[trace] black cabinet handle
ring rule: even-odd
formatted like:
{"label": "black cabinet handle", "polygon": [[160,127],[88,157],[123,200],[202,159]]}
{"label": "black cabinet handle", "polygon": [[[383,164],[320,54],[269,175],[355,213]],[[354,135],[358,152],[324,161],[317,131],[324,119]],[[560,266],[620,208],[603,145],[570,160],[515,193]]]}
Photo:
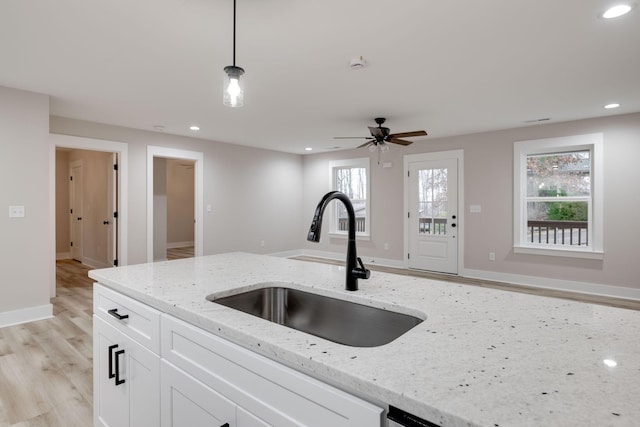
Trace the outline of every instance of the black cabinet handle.
{"label": "black cabinet handle", "polygon": [[116,375],[113,370],[113,350],[119,346],[116,344],[108,347],[109,357],[108,363],[109,375],[109,379],[113,379]]}
{"label": "black cabinet handle", "polygon": [[124,348],[123,350],[119,350],[114,353],[115,361],[115,385],[117,386],[125,383],[125,380],[119,378],[119,357],[120,355],[125,353],[125,352]]}
{"label": "black cabinet handle", "polygon": [[108,310],[108,313],[119,320],[121,320],[129,318],[129,315],[121,315],[117,312],[118,310],[117,308],[115,309]]}

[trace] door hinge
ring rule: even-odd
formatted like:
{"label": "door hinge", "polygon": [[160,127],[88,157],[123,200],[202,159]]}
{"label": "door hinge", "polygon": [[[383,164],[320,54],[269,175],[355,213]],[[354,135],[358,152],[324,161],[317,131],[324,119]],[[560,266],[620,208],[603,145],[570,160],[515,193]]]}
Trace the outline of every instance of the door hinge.
{"label": "door hinge", "polygon": [[410,218],[410,212],[407,213],[407,218]]}
{"label": "door hinge", "polygon": [[118,218],[118,212],[117,211],[113,213],[113,217],[115,218]]}
{"label": "door hinge", "polygon": [[70,242],[70,246],[73,247],[73,242]]}
{"label": "door hinge", "polygon": [[73,209],[70,209],[70,213],[73,214]]}
{"label": "door hinge", "polygon": [[73,181],[73,176],[70,176],[70,181]]}
{"label": "door hinge", "polygon": [[113,262],[114,266],[116,266],[117,268],[118,264],[118,260],[116,259],[115,258]]}
{"label": "door hinge", "polygon": [[113,167],[114,170],[117,171],[118,171],[118,164],[114,164]]}
{"label": "door hinge", "polygon": [[407,254],[407,259],[410,259],[410,253]]}

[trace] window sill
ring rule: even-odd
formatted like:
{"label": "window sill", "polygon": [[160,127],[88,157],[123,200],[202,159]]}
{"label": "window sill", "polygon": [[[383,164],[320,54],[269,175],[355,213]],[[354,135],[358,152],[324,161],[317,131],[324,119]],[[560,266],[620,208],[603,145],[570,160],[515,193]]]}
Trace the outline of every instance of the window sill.
{"label": "window sill", "polygon": [[570,258],[576,258],[596,260],[604,260],[604,251],[584,250],[571,250],[552,247],[543,247],[521,246],[513,246],[514,253],[537,255],[552,256]]}
{"label": "window sill", "polygon": [[[336,238],[347,239],[349,234],[345,233],[347,232],[343,233],[330,232],[329,235],[330,238]],[[370,235],[364,234],[356,233],[356,239],[359,240],[367,241],[371,240],[371,239]]]}

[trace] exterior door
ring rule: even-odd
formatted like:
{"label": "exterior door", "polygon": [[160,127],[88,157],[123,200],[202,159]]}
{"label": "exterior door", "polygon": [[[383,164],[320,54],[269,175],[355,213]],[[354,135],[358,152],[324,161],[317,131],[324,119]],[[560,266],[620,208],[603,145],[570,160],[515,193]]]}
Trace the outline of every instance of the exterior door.
{"label": "exterior door", "polygon": [[458,158],[439,158],[435,155],[433,160],[423,160],[408,163],[408,199],[408,264],[409,268],[454,274],[458,274]]}
{"label": "exterior door", "polygon": [[70,169],[70,246],[71,258],[81,262],[83,261],[83,250],[82,246],[83,238],[83,225],[82,221],[83,209],[83,165],[81,160],[71,162]]}

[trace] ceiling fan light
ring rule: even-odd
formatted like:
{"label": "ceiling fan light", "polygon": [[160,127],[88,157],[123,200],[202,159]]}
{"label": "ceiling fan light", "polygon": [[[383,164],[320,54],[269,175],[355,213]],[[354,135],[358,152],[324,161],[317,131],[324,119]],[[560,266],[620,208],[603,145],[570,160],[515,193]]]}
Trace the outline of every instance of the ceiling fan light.
{"label": "ceiling fan light", "polygon": [[375,143],[371,143],[369,146],[369,151],[371,152],[375,152],[377,148],[377,145]]}
{"label": "ceiling fan light", "polygon": [[383,152],[388,151],[390,148],[389,144],[383,142],[378,146],[380,146],[380,150]]}
{"label": "ceiling fan light", "polygon": [[228,66],[224,68],[225,73],[224,80],[223,103],[225,106],[234,107],[242,107],[244,104],[244,80],[240,78],[244,73],[244,69],[236,66]]}

